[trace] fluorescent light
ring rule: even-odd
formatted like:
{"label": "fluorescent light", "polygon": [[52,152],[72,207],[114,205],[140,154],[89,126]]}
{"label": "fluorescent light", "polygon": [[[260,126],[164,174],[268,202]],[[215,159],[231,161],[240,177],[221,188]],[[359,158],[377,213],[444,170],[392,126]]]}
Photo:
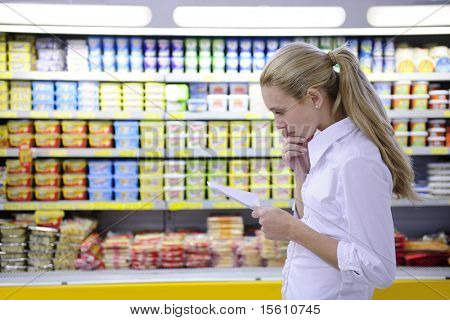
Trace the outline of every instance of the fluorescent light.
{"label": "fluorescent light", "polygon": [[367,12],[367,19],[370,25],[374,27],[407,27],[418,26],[422,27],[439,26],[450,26],[450,5],[418,5],[416,6],[378,6],[370,7]]}
{"label": "fluorescent light", "polygon": [[149,7],[145,6],[99,5],[57,4],[42,4],[20,3],[0,3],[0,24],[33,25],[73,26],[136,27],[142,27],[147,26],[150,22],[152,17],[152,13]]}
{"label": "fluorescent light", "polygon": [[235,28],[305,28],[338,27],[344,23],[346,16],[345,10],[341,7],[331,7],[326,6],[318,7],[265,7],[261,6],[249,7],[234,7],[230,6],[224,7],[186,6],[176,7],[173,13],[173,18],[176,24],[181,27],[193,27],[216,28],[224,27]]}

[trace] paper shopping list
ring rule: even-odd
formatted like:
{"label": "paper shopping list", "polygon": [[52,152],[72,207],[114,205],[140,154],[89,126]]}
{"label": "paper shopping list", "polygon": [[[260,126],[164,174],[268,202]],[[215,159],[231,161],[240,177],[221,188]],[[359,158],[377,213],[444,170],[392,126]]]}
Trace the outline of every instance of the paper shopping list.
{"label": "paper shopping list", "polygon": [[220,192],[251,209],[254,210],[261,206],[260,201],[257,195],[253,193],[244,191],[234,188],[229,187],[212,182],[207,181],[208,186],[213,189]]}

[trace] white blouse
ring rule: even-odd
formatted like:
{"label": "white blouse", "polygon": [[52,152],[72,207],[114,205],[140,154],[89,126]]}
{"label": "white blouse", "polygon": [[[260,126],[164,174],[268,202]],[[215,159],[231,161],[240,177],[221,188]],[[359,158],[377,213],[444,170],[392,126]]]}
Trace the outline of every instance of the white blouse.
{"label": "white blouse", "polygon": [[287,257],[283,271],[283,280],[282,295],[284,299],[371,299],[375,287],[380,288],[389,287],[395,278],[396,266],[394,231],[391,209],[392,190],[393,186],[391,173],[385,164],[376,145],[364,134],[356,126],[350,118],[345,118],[316,134],[309,144],[309,151],[311,167],[302,188],[302,195],[304,206],[304,214],[301,220],[310,227],[320,233],[339,240],[337,252],[339,270],[331,266],[300,244],[291,241],[288,246]]}

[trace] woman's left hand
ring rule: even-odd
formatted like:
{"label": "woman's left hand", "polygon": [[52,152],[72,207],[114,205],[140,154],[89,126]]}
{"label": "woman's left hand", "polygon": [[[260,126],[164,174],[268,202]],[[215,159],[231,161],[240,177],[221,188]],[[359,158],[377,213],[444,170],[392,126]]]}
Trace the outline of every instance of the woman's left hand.
{"label": "woman's left hand", "polygon": [[272,240],[289,240],[289,234],[291,227],[295,222],[296,218],[295,218],[290,214],[288,212],[278,208],[272,207],[262,207],[257,209],[252,212],[252,217],[259,219],[259,223],[262,227],[261,230],[263,231],[266,238]]}

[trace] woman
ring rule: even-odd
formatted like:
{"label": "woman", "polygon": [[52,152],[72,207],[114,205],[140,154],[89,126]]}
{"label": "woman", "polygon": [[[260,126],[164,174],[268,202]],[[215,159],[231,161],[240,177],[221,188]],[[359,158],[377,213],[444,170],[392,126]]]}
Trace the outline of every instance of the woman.
{"label": "woman", "polygon": [[[290,240],[284,269],[282,294],[284,299],[371,299],[374,288],[386,288],[395,280],[396,268],[393,221],[390,207],[393,192],[399,198],[418,199],[412,188],[414,177],[410,162],[394,138],[394,133],[381,102],[374,89],[359,67],[358,60],[345,46],[335,49],[327,54],[315,47],[304,43],[293,43],[280,49],[266,66],[260,79],[264,103],[274,115],[276,128],[282,131],[285,141],[283,148],[283,158],[295,173],[295,193],[294,216],[279,208],[261,208],[254,211],[251,216],[258,219],[266,238]],[[334,65],[339,65],[339,73],[334,70]]]}

